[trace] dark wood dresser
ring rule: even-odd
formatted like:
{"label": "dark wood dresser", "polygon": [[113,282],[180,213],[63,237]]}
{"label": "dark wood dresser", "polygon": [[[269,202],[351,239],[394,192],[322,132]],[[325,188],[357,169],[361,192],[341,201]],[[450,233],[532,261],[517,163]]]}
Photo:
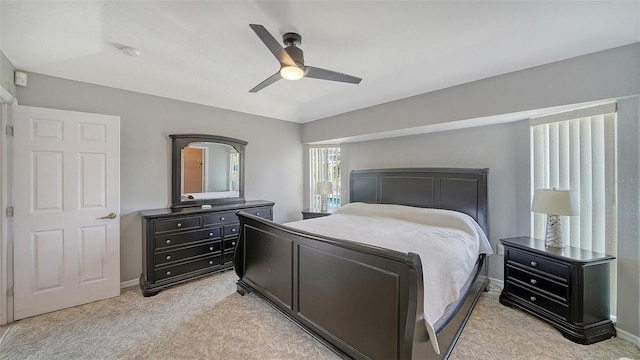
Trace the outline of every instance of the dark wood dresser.
{"label": "dark wood dresser", "polygon": [[257,200],[234,204],[214,205],[207,209],[196,207],[176,209],[166,209],[144,210],[139,212],[142,218],[143,254],[143,269],[140,279],[140,287],[144,296],[153,296],[167,287],[213,273],[229,269],[233,266],[233,252],[238,239],[239,221],[236,212],[240,210],[258,216],[272,220],[273,202]]}
{"label": "dark wood dresser", "polygon": [[582,344],[590,344],[616,336],[616,331],[610,318],[609,295],[610,264],[615,257],[574,247],[554,248],[545,246],[544,241],[528,237],[500,239],[504,247],[504,288],[500,296],[500,304],[517,307],[551,324],[561,332],[563,336],[572,341]]}

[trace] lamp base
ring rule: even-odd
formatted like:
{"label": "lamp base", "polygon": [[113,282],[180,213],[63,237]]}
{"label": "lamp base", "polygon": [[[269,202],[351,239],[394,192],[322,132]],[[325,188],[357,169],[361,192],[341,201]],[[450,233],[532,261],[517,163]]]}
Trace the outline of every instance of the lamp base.
{"label": "lamp base", "polygon": [[327,195],[321,195],[321,206],[320,211],[323,212],[327,212]]}
{"label": "lamp base", "polygon": [[561,248],[565,247],[562,237],[562,229],[561,220],[559,215],[547,215],[547,219],[545,239],[545,245],[549,247]]}

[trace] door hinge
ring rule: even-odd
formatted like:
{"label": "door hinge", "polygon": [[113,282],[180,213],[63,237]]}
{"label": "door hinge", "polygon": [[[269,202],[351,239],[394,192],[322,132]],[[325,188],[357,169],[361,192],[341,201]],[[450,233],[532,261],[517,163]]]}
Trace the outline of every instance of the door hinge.
{"label": "door hinge", "polygon": [[13,297],[14,295],[14,287],[9,287],[11,288],[8,288],[6,293],[8,297]]}
{"label": "door hinge", "polygon": [[14,207],[12,206],[6,208],[6,217],[13,217],[14,215]]}
{"label": "door hinge", "polygon": [[6,126],[6,135],[9,136],[14,136],[14,126]]}

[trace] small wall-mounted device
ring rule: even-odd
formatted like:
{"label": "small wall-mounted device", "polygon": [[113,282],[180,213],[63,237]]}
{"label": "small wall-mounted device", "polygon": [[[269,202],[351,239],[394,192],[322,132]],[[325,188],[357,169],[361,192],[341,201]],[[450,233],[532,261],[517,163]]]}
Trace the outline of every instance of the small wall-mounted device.
{"label": "small wall-mounted device", "polygon": [[26,87],[27,85],[27,73],[20,71],[15,71],[15,80],[14,78],[15,85],[20,86]]}

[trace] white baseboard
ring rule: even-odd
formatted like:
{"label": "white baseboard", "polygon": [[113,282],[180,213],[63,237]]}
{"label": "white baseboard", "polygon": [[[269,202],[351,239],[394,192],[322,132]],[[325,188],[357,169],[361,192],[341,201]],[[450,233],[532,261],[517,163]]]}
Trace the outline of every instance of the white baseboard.
{"label": "white baseboard", "polygon": [[130,287],[137,286],[139,281],[138,279],[134,279],[127,281],[123,282],[122,281],[120,285],[121,289],[122,289]]}
{"label": "white baseboard", "polygon": [[499,286],[500,288],[504,288],[504,281],[499,279],[493,278],[489,278],[492,285],[493,284]]}
{"label": "white baseboard", "polygon": [[617,338],[618,337],[628,341],[634,344],[639,348],[640,348],[640,337],[632,334],[626,331],[620,329],[616,327]]}

